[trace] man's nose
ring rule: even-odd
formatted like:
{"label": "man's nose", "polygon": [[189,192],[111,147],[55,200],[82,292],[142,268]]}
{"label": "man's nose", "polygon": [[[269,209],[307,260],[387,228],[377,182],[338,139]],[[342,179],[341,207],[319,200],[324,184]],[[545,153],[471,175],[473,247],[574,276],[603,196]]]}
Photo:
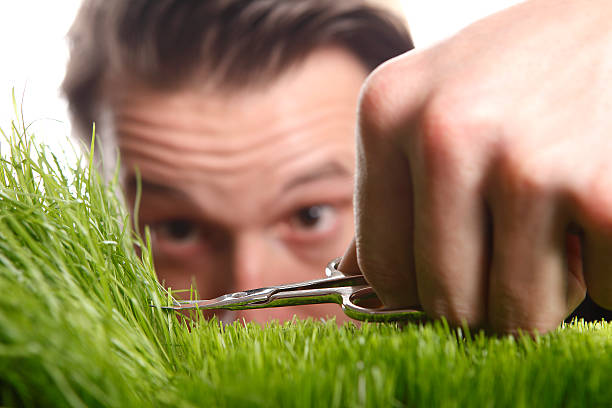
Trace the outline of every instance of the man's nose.
{"label": "man's nose", "polygon": [[245,233],[235,238],[231,262],[232,268],[233,281],[235,286],[233,290],[238,291],[266,286],[270,284],[266,279],[265,272],[266,259],[269,251],[266,247],[265,238],[255,233]]}
{"label": "man's nose", "polygon": [[[235,287],[231,291],[236,291],[276,285],[284,282],[278,281],[281,277],[277,271],[285,269],[278,263],[283,262],[282,258],[273,242],[267,241],[264,234],[242,234],[234,241],[232,269]],[[278,320],[283,321],[290,320],[296,312],[295,308],[273,308],[267,309],[240,310],[232,313],[232,318],[243,321],[264,323],[271,320]]]}

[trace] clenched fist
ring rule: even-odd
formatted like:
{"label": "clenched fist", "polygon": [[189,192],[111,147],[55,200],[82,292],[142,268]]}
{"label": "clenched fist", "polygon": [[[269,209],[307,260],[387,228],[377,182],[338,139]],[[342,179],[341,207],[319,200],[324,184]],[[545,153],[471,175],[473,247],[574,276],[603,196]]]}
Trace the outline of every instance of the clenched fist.
{"label": "clenched fist", "polygon": [[[355,200],[357,264],[388,307],[408,307],[420,304],[431,317],[445,316],[451,323],[491,328],[499,332],[513,332],[519,328],[544,332],[555,328],[584,298],[587,288],[595,301],[605,307],[612,308],[612,23],[612,3],[608,0],[532,0],[489,17],[431,48],[406,54],[381,66],[368,78],[362,93],[359,112],[357,174]],[[339,269],[352,269],[347,260]]]}

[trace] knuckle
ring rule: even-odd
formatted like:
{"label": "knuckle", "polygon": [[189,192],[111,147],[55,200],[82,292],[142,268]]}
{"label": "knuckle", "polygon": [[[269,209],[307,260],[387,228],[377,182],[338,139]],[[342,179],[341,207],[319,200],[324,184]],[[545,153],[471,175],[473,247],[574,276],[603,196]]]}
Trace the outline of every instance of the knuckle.
{"label": "knuckle", "polygon": [[413,119],[423,95],[427,90],[426,81],[422,80],[425,71],[423,67],[422,57],[418,55],[406,54],[387,61],[379,66],[367,77],[361,90],[358,105],[358,115],[359,127],[366,137],[396,138],[398,134],[403,134],[406,127]]}
{"label": "knuckle", "polygon": [[515,148],[506,148],[501,151],[495,165],[493,184],[502,199],[525,198],[534,200],[551,196],[557,188],[556,175],[545,167],[542,163],[537,160],[533,160],[529,153],[520,150]]}
{"label": "knuckle", "polygon": [[388,62],[375,69],[368,77],[363,85],[359,99],[358,108],[358,115],[360,128],[369,134],[383,136],[389,133],[387,130],[393,127],[393,110],[397,109],[394,97],[397,90],[393,87],[398,85],[393,80],[395,75],[393,73],[396,68],[393,66],[393,62]]}
{"label": "knuckle", "polygon": [[416,137],[411,147],[423,161],[423,166],[428,173],[441,171],[450,176],[457,174],[458,166],[465,168],[477,165],[479,160],[485,160],[486,150],[492,135],[492,118],[482,114],[482,110],[469,101],[463,87],[451,84],[439,89],[431,95],[420,113]]}
{"label": "knuckle", "polygon": [[479,138],[483,135],[490,134],[494,124],[498,121],[494,112],[486,107],[490,104],[485,99],[475,95],[470,88],[469,84],[455,80],[446,80],[429,93],[426,105],[422,112],[422,129],[431,134],[451,134],[462,139],[473,141],[473,137]]}
{"label": "knuckle", "polygon": [[460,156],[465,135],[464,131],[466,124],[465,115],[456,108],[453,108],[452,102],[448,101],[446,97],[434,97],[427,105],[422,114],[420,120],[415,149],[424,162],[425,166],[430,172],[450,164],[457,160]]}

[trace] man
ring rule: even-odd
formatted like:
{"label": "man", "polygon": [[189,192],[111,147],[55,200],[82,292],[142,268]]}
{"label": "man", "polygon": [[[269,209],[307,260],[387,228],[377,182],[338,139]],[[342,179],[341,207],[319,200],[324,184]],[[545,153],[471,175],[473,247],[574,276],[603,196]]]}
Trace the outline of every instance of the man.
{"label": "man", "polygon": [[[160,280],[173,289],[188,289],[194,282],[200,297],[209,298],[233,291],[321,277],[326,263],[341,254],[353,235],[352,201],[356,112],[359,90],[368,73],[381,63],[412,48],[411,40],[401,21],[358,0],[189,0],[85,0],[71,31],[71,55],[63,87],[72,115],[75,132],[88,142],[93,123],[106,158],[104,166],[111,169],[116,147],[121,159],[121,179],[130,207],[135,208],[139,178],[143,189],[137,215],[139,226],[150,228],[155,265]],[[323,317],[341,313],[335,304],[218,314],[221,319],[244,318],[248,320],[290,319],[293,315]]]}
{"label": "man", "polygon": [[612,25],[612,3],[608,0],[531,0],[480,21],[434,47],[397,58],[376,70],[368,79],[360,102],[356,207],[356,256],[352,247],[340,267],[346,271],[361,269],[388,307],[403,307],[420,303],[432,317],[444,316],[452,323],[491,328],[499,332],[515,332],[518,328],[543,332],[554,329],[584,298],[586,290],[599,305],[612,309]]}

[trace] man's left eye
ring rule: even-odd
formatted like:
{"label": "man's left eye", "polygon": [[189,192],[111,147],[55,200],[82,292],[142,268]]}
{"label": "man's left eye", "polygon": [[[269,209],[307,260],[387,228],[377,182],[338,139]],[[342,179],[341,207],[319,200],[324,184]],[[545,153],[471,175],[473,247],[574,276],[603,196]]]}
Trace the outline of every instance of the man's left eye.
{"label": "man's left eye", "polygon": [[333,226],[336,216],[336,210],[333,206],[324,204],[320,205],[315,205],[301,208],[293,214],[290,220],[292,227],[301,229],[312,230],[323,230],[332,226]]}

